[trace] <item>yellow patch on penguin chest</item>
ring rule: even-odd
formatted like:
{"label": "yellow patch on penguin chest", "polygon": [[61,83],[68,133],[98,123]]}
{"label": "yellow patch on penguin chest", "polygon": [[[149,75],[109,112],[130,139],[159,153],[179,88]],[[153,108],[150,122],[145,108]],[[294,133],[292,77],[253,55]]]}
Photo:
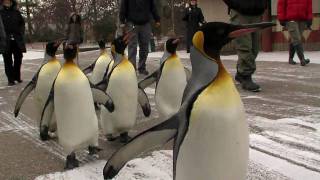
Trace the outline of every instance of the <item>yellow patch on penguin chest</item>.
{"label": "yellow patch on penguin chest", "polygon": [[[180,152],[178,156],[177,175],[177,180],[206,179],[223,179],[234,180],[245,179],[248,156],[248,128],[245,116],[244,108],[239,95],[231,77],[224,69],[219,68],[220,71],[215,80],[205,89],[200,93],[193,105],[190,116],[190,121],[188,131],[180,148]],[[199,154],[195,155],[194,152],[202,152]]]}

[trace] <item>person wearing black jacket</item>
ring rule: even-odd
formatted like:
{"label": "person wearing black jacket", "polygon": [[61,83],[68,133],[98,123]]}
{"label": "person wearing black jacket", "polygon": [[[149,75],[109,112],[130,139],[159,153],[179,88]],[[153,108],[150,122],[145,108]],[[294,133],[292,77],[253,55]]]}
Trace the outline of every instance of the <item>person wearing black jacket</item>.
{"label": "person wearing black jacket", "polygon": [[121,3],[120,12],[119,16],[121,25],[119,26],[123,29],[131,30],[134,26],[133,35],[128,45],[129,56],[129,60],[130,60],[136,69],[136,65],[137,45],[139,44],[140,51],[139,52],[139,62],[138,69],[140,74],[148,75],[148,71],[146,69],[146,62],[149,50],[149,46],[151,31],[151,24],[150,26],[151,16],[155,21],[158,28],[160,25],[160,18],[157,11],[154,0],[122,0]]}
{"label": "person wearing black jacket", "polygon": [[190,5],[187,3],[186,5],[185,14],[183,18],[184,21],[186,21],[187,27],[187,53],[191,52],[190,51],[190,48],[192,44],[192,40],[193,36],[201,25],[205,23],[206,23],[201,9],[198,7],[197,6],[197,0],[190,0]]}
{"label": "person wearing black jacket", "polygon": [[[10,86],[14,85],[16,81],[20,83],[22,82],[21,77],[21,65],[23,56],[23,52],[26,52],[26,49],[24,40],[25,26],[25,22],[20,12],[17,8],[17,2],[14,0],[2,0],[1,5],[0,13],[6,34],[6,47],[3,56],[5,67],[5,72],[8,79],[8,85]],[[14,58],[14,62],[13,64],[12,55]]]}

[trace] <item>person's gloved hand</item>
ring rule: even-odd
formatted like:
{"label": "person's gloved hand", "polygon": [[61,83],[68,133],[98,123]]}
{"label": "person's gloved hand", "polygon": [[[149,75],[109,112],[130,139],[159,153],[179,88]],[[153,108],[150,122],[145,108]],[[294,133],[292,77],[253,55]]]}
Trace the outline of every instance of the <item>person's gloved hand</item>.
{"label": "person's gloved hand", "polygon": [[311,30],[312,22],[312,20],[310,20],[306,22],[307,26],[307,28]]}
{"label": "person's gloved hand", "polygon": [[160,22],[156,22],[155,25],[157,28],[160,27],[161,23]]}

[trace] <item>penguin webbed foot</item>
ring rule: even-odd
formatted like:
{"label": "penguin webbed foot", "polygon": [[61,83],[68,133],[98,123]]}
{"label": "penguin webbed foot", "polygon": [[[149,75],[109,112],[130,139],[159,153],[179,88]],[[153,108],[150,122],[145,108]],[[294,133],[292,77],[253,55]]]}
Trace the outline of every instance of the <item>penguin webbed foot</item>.
{"label": "penguin webbed foot", "polygon": [[40,131],[40,139],[43,141],[48,141],[50,139],[49,132],[49,127],[47,126],[43,126]]}
{"label": "penguin webbed foot", "polygon": [[101,151],[104,150],[96,146],[90,146],[88,147],[89,155],[91,155],[92,156],[97,154]]}
{"label": "penguin webbed foot", "polygon": [[131,138],[128,134],[128,132],[124,132],[126,133],[121,133],[120,136],[120,142],[123,143],[128,143],[129,142]]}
{"label": "penguin webbed foot", "polygon": [[67,156],[66,161],[65,168],[63,169],[68,170],[69,170],[79,167],[79,162],[76,158],[76,156],[74,152],[72,153],[71,154]]}

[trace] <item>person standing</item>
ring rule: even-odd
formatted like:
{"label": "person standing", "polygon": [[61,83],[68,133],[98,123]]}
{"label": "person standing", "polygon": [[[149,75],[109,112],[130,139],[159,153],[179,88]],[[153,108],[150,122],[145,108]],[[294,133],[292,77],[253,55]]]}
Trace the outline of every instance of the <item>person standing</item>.
{"label": "person standing", "polygon": [[154,0],[122,0],[121,3],[119,18],[120,18],[120,27],[123,29],[128,29],[130,30],[134,28],[132,37],[128,45],[129,60],[130,60],[136,69],[136,64],[137,46],[139,43],[139,60],[138,69],[139,73],[144,75],[148,75],[150,73],[146,69],[146,62],[148,55],[148,49],[150,40],[151,32],[152,32],[151,27],[150,21],[152,16],[155,21],[158,28],[160,25],[160,17],[157,11]]}
{"label": "person standing", "polygon": [[[26,51],[26,48],[24,40],[25,28],[25,22],[20,12],[17,8],[17,2],[14,0],[2,0],[2,6],[0,10],[0,14],[2,19],[2,21],[6,35],[6,40],[5,51],[3,54],[4,63],[5,67],[5,72],[8,79],[8,86],[12,86],[15,85],[15,80],[19,83],[23,82],[22,81],[21,76],[21,67],[23,55]],[[12,55],[15,58],[13,63]]]}
{"label": "person standing", "polygon": [[312,10],[312,0],[278,0],[278,4],[277,8],[278,12],[278,18],[281,25],[285,27],[289,32],[290,36],[289,51],[289,64],[295,65],[297,63],[293,59],[296,51],[300,62],[301,66],[305,66],[306,64],[310,63],[310,59],[305,59],[304,52],[302,44],[302,36],[303,32],[306,28],[311,29],[312,21],[313,17]]}
{"label": "person standing", "polygon": [[[234,79],[239,82],[244,90],[252,91],[253,92],[257,92],[261,91],[261,87],[251,79],[256,70],[256,60],[259,51],[260,35],[258,32],[254,32],[245,36],[240,37],[234,40],[236,50],[238,55],[237,68],[237,73]],[[232,24],[238,25],[243,24],[258,23],[262,21],[262,16],[267,6],[268,0],[223,0],[228,5],[229,9],[230,20]]]}
{"label": "person standing", "polygon": [[192,44],[192,40],[193,36],[201,25],[206,23],[201,9],[197,6],[197,0],[190,0],[190,2],[186,4],[185,14],[183,18],[183,21],[186,21],[187,31],[187,53],[189,53],[190,52],[190,48]]}
{"label": "person standing", "polygon": [[[83,35],[82,20],[80,15],[74,12],[70,15],[68,26],[67,25],[66,39],[68,44],[77,45],[78,51],[79,53],[79,47],[83,42]],[[79,61],[79,55],[77,55],[76,63],[79,67],[80,66]]]}

